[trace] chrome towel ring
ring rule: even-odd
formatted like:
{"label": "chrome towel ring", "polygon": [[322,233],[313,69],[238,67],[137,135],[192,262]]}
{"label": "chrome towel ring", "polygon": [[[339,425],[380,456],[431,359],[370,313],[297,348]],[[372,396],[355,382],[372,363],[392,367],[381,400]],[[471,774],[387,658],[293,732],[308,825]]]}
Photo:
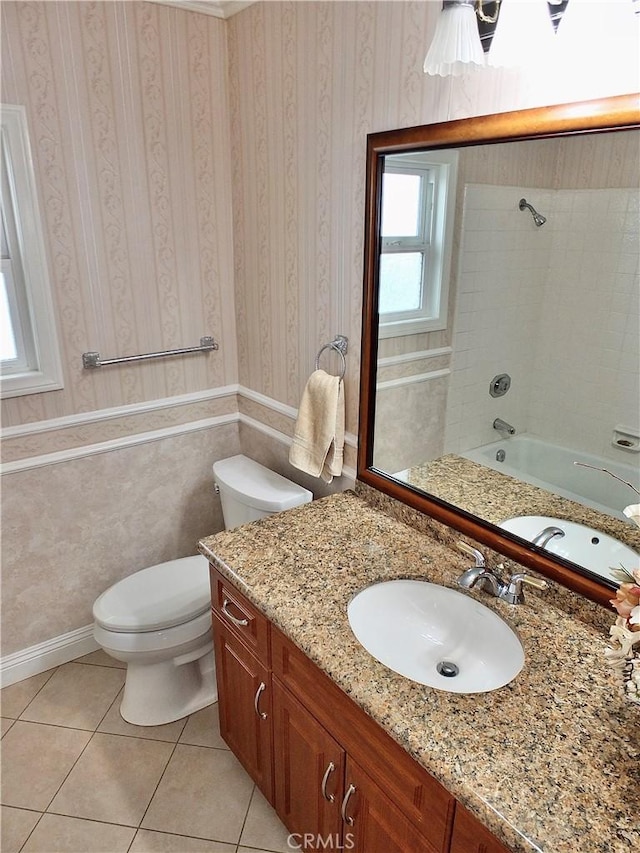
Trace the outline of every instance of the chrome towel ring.
{"label": "chrome towel ring", "polygon": [[331,342],[322,346],[317,354],[315,362],[315,370],[319,370],[319,362],[321,354],[327,349],[331,349],[335,351],[340,355],[342,362],[342,370],[339,378],[343,380],[346,372],[346,355],[348,348],[348,338],[342,335],[337,335]]}

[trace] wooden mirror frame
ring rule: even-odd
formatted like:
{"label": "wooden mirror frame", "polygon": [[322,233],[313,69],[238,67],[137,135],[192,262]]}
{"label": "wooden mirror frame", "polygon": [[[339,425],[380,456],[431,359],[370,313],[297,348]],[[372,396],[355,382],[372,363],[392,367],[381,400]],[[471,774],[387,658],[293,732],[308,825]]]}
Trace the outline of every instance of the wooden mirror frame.
{"label": "wooden mirror frame", "polygon": [[378,349],[378,312],[377,307],[383,160],[386,155],[416,150],[578,135],[640,127],[640,95],[633,94],[582,102],[496,114],[370,134],[367,138],[367,162],[363,313],[357,479],[364,483],[465,534],[500,553],[607,607],[612,594],[611,587],[579,572],[577,565],[549,553],[445,501],[395,479],[373,465],[377,353]]}

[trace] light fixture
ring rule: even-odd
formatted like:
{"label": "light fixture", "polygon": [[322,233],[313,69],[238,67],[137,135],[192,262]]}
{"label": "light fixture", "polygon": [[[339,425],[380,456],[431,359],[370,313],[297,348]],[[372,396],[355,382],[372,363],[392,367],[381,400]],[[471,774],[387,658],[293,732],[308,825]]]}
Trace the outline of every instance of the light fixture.
{"label": "light fixture", "polygon": [[475,0],[444,0],[434,37],[424,62],[424,72],[431,75],[448,76],[459,76],[473,66],[485,66],[485,59],[476,21]]}
{"label": "light fixture", "polygon": [[611,67],[630,58],[638,70],[639,27],[640,17],[632,0],[570,0],[565,13],[558,27],[558,45],[567,63],[582,61],[593,62],[606,73]]}
{"label": "light fixture", "polygon": [[532,65],[544,58],[546,62],[554,51],[556,38],[550,16],[547,0],[502,0],[499,18],[488,55],[487,65],[494,67],[512,67]]}

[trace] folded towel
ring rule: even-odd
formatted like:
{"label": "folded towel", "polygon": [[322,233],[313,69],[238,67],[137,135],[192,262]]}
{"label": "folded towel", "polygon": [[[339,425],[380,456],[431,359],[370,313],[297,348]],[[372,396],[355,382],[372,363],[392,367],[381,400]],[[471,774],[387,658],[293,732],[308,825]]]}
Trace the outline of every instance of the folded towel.
{"label": "folded towel", "polygon": [[294,432],[293,442],[289,454],[289,462],[295,467],[329,483],[342,473],[345,419],[343,381],[340,377],[331,375],[322,370],[316,370],[310,377],[303,393]]}

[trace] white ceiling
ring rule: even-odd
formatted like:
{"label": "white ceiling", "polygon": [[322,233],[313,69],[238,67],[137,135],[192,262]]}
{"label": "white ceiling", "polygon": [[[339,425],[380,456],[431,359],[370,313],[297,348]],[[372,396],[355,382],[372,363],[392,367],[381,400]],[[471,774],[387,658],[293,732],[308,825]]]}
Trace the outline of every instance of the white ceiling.
{"label": "white ceiling", "polygon": [[151,0],[151,2],[159,3],[205,14],[216,17],[225,19],[230,17],[245,8],[253,4],[257,0]]}

